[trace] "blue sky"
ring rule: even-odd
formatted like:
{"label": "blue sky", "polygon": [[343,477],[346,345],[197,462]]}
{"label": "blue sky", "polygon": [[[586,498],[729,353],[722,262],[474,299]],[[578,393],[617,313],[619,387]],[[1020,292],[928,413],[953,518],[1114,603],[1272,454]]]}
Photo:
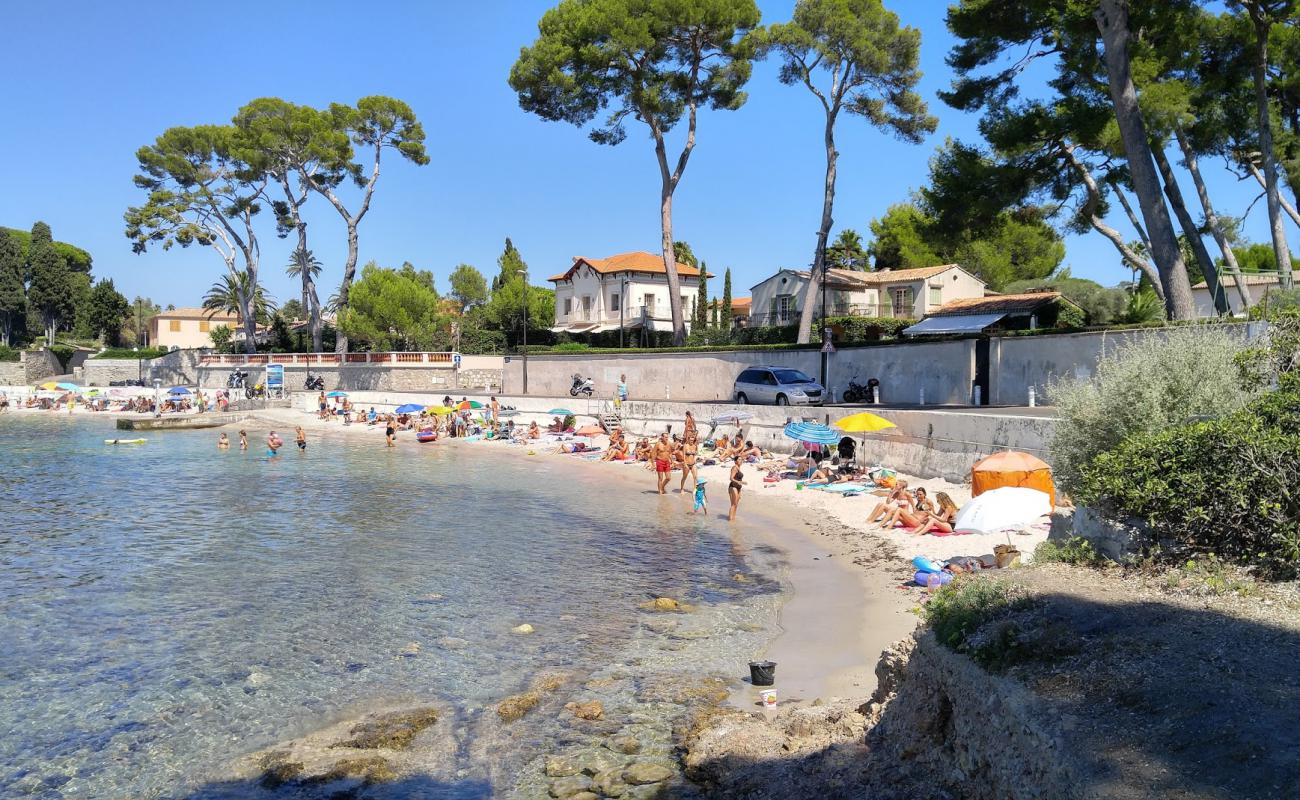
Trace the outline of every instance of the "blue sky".
{"label": "blue sky", "polygon": [[[199,248],[134,255],[122,231],[122,212],[143,197],[132,183],[135,150],[170,126],[226,122],[243,102],[267,95],[319,106],[383,93],[408,101],[425,125],[432,162],[421,168],[388,157],[370,213],[360,228],[361,258],[394,267],[406,260],[434,272],[441,290],[455,265],[469,262],[490,276],[507,235],[520,247],[536,283],[567,266],[574,255],[598,256],[659,246],[658,175],[651,144],[638,128],[618,147],[597,146],[573,126],[543,121],[522,111],[505,80],[520,47],[536,38],[536,21],[552,2],[530,0],[478,2],[392,2],[363,9],[352,3],[229,2],[217,14],[204,4],[79,2],[59,4],[21,3],[7,7],[0,71],[6,78],[6,123],[0,127],[0,225],[28,228],[36,218],[50,222],[56,237],[92,251],[96,275],[112,277],[122,293],[147,295],[162,304],[195,305],[223,268],[215,252]],[[715,273],[731,266],[738,296],[778,268],[809,263],[821,212],[821,109],[806,90],[778,84],[775,63],[758,64],[741,111],[703,113],[697,146],[675,200],[675,238],[687,240]],[[925,181],[928,158],[945,137],[976,140],[976,117],[949,110],[934,95],[952,79],[944,58],[953,41],[943,25],[946,0],[896,0],[886,3],[922,32],[923,94],[940,120],[939,131],[922,145],[902,144],[852,117],[842,120],[837,136],[841,154],[835,225],[867,232],[867,223]],[[326,266],[323,295],[337,286],[346,249],[343,225],[332,208],[316,197],[306,206],[312,249]],[[1075,274],[1110,284],[1130,277],[1100,234],[1068,237],[1066,262]],[[261,235],[264,283],[280,301],[297,296],[293,281],[282,273],[292,246],[276,237],[269,217]],[[1203,163],[1221,213],[1240,215],[1258,193],[1212,162]],[[794,2],[760,2],[765,22],[788,20]],[[1246,222],[1248,238],[1268,241],[1262,202]]]}

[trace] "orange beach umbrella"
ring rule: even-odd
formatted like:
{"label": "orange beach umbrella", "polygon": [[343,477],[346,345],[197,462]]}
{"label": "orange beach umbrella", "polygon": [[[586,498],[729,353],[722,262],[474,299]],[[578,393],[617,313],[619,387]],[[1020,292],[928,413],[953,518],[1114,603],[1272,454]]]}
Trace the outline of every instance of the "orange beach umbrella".
{"label": "orange beach umbrella", "polygon": [[1047,494],[1055,507],[1055,489],[1050,466],[1041,460],[1029,454],[1015,451],[1003,451],[991,455],[977,462],[971,470],[972,498],[993,489],[1009,486],[1036,489]]}

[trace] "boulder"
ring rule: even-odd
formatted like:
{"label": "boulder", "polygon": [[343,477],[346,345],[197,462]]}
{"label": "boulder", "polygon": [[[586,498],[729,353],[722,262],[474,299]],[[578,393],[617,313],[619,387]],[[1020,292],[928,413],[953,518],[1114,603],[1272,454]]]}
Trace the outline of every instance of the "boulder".
{"label": "boulder", "polygon": [[622,796],[629,789],[628,785],[622,778],[623,767],[619,767],[600,772],[593,777],[594,788],[606,797],[615,798]]}
{"label": "boulder", "polygon": [[592,787],[592,779],[585,775],[576,775],[574,776],[558,778],[552,782],[549,788],[549,795],[560,800],[566,800],[584,792],[588,792]]}
{"label": "boulder", "polygon": [[657,783],[670,779],[676,772],[664,765],[652,762],[635,762],[625,768],[622,774],[623,781],[631,785],[644,785]]}
{"label": "boulder", "polygon": [[629,755],[633,755],[637,753],[641,750],[641,742],[633,736],[623,734],[610,737],[605,742],[605,747],[615,752]]}
{"label": "boulder", "polygon": [[436,723],[438,719],[438,710],[430,707],[380,714],[365,720],[352,727],[349,732],[351,738],[334,743],[332,747],[343,747],[359,749],[385,749],[398,750],[407,748],[418,733]]}
{"label": "boulder", "polygon": [[399,651],[399,655],[406,657],[410,657],[418,655],[421,650],[421,645],[417,642],[410,642]]}
{"label": "boulder", "polygon": [[367,783],[377,783],[391,781],[397,779],[397,773],[386,759],[378,756],[340,760],[334,764],[333,768],[313,780],[325,783],[352,778],[361,778]]}
{"label": "boulder", "polygon": [[570,710],[577,718],[590,721],[601,720],[604,716],[603,704],[596,700],[579,703],[570,703],[566,705],[566,709]]}
{"label": "boulder", "polygon": [[547,757],[545,768],[545,772],[548,777],[567,777],[575,775],[582,771],[575,760],[566,756],[558,755]]}
{"label": "boulder", "polygon": [[505,722],[512,722],[520,719],[537,706],[541,699],[541,694],[533,689],[526,692],[506,698],[497,705],[497,714]]}

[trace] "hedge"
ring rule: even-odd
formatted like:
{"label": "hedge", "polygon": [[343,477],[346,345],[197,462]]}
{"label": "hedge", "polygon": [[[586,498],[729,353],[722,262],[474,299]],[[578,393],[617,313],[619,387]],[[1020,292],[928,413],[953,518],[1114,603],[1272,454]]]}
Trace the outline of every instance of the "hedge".
{"label": "hedge", "polygon": [[1117,447],[1101,454],[1084,467],[1076,499],[1118,518],[1138,518],[1148,523],[1153,541],[1173,543],[1178,549],[1210,553],[1240,563],[1259,565],[1282,577],[1294,576],[1300,566],[1300,388],[1290,379],[1283,390],[1269,393],[1239,412],[1215,419],[1128,437]]}
{"label": "hedge", "polygon": [[133,360],[158,358],[165,355],[170,351],[166,348],[142,348],[135,350],[128,348],[108,348],[90,357],[94,359],[122,359]]}
{"label": "hedge", "polygon": [[5,345],[0,345],[0,362],[13,362],[21,360],[21,351]]}

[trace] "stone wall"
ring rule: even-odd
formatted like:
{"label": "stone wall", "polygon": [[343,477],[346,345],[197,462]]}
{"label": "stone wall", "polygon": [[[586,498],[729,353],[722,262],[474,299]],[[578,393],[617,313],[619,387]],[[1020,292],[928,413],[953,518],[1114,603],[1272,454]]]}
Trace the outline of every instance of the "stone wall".
{"label": "stone wall", "polygon": [[[327,390],[412,392],[458,390],[465,388],[499,387],[501,380],[500,370],[480,369],[456,370],[449,364],[418,366],[394,366],[375,364],[323,365],[299,365],[287,364],[284,371],[287,388],[291,391],[304,391],[308,371],[323,377]],[[224,388],[233,370],[237,368],[247,372],[249,381],[254,384],[265,381],[265,365],[232,366],[198,366],[196,373],[198,384],[206,388]]]}
{"label": "stone wall", "polygon": [[64,374],[63,367],[56,356],[47,349],[22,351],[21,357],[26,376],[24,383],[33,384]]}
{"label": "stone wall", "polygon": [[81,382],[90,386],[107,386],[116,381],[143,380],[149,385],[156,378],[166,385],[196,385],[199,376],[198,363],[205,350],[176,350],[154,359],[86,359],[76,374]]}

